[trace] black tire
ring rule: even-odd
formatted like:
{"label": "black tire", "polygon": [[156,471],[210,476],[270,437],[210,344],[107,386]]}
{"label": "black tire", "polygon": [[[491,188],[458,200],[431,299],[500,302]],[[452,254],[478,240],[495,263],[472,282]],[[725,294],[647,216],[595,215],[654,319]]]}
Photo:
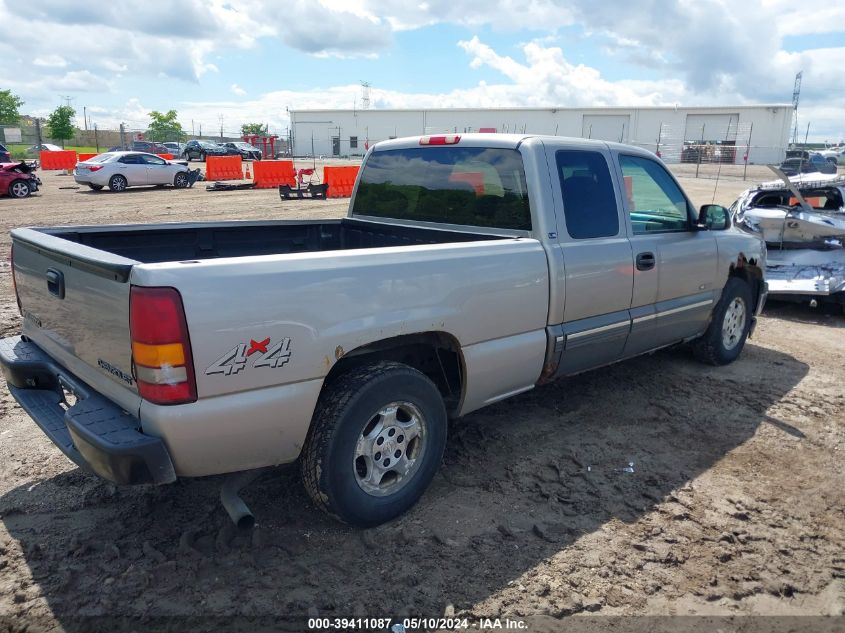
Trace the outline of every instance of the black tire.
{"label": "black tire", "polygon": [[[441,462],[446,443],[447,417],[442,398],[435,384],[422,373],[406,365],[394,362],[380,362],[351,370],[324,388],[315,411],[301,462],[302,475],[306,490],[316,505],[340,520],[355,526],[368,527],[386,522],[404,513],[415,504],[429,485]],[[407,449],[405,458],[413,452],[417,455],[405,481],[389,470],[380,481],[390,480],[384,486],[381,496],[367,491],[359,480],[363,478],[361,457],[356,458],[356,449],[366,430],[374,428],[369,439],[362,442],[375,451],[379,445],[387,447],[390,454],[400,458],[401,449]],[[398,414],[393,417],[394,425],[380,414],[396,403],[417,412],[422,420],[422,433],[403,444],[403,429],[397,424],[413,424],[412,417],[400,422]],[[384,429],[376,436],[371,435],[379,428]],[[381,462],[378,452],[372,457]],[[390,488],[395,485],[398,489],[391,493]],[[384,441],[389,433],[392,439]],[[390,429],[399,430],[394,435]]]}
{"label": "black tire", "polygon": [[190,155],[187,151],[182,154],[182,158],[187,161],[190,162],[192,160]]}
{"label": "black tire", "polygon": [[207,158],[207,155],[204,153],[200,153],[199,156],[200,161],[202,162],[206,162]]}
{"label": "black tire", "polygon": [[8,187],[8,195],[13,198],[20,199],[28,197],[32,192],[32,187],[26,180],[15,180],[10,183]]}
{"label": "black tire", "polygon": [[118,174],[111,177],[109,181],[109,189],[113,192],[121,192],[125,191],[128,186],[128,180],[123,176]]}
{"label": "black tire", "polygon": [[174,177],[174,184],[173,182],[175,188],[184,188],[188,187],[189,182],[187,172],[178,172]]}
{"label": "black tire", "polygon": [[90,189],[94,190],[95,191],[100,191],[105,187],[102,185],[98,185],[89,183],[88,185]]}
{"label": "black tire", "polygon": [[[723,290],[722,295],[714,310],[711,321],[706,332],[693,343],[693,352],[699,361],[712,365],[725,365],[734,361],[741,353],[749,332],[753,310],[753,301],[751,289],[745,281],[736,277],[730,277]],[[742,302],[743,314],[740,320],[736,314],[734,302]],[[732,319],[737,327],[729,327],[725,322]]]}

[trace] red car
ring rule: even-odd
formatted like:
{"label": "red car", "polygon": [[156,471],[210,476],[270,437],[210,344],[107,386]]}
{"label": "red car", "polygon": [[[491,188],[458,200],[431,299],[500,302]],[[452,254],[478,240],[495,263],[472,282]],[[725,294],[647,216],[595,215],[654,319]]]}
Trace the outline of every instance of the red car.
{"label": "red car", "polygon": [[29,196],[32,192],[37,191],[41,181],[35,176],[34,169],[24,162],[18,162],[16,163],[0,163],[0,196],[7,195],[14,198],[24,198]]}

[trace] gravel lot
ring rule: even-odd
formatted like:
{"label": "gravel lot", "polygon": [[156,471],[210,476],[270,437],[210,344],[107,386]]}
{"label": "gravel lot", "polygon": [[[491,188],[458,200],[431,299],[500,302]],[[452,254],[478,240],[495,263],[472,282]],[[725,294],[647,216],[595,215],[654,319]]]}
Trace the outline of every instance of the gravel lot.
{"label": "gravel lot", "polygon": [[[723,369],[698,365],[685,348],[664,351],[552,384],[477,412],[453,424],[444,467],[415,510],[389,525],[361,532],[340,526],[311,507],[293,467],[282,468],[253,485],[244,495],[261,522],[251,535],[236,534],[217,499],[221,478],[184,480],[167,487],[118,488],[79,471],[51,444],[0,385],[0,612],[16,631],[37,620],[44,628],[70,627],[74,615],[316,615],[327,616],[444,615],[530,617],[535,630],[556,630],[559,617],[571,614],[845,614],[845,319],[840,312],[771,304],[739,361]],[[26,225],[126,223],[198,220],[340,217],[348,200],[281,202],[274,190],[208,193],[201,182],[192,190],[136,189],[120,195],[72,188],[72,177],[46,172],[43,192],[27,200],[0,199],[0,329],[5,336],[19,332],[20,321],[8,273],[9,228]],[[716,181],[681,178],[696,204],[711,202]],[[722,179],[714,198],[728,205],[749,183]],[[769,179],[759,167],[749,173]]]}

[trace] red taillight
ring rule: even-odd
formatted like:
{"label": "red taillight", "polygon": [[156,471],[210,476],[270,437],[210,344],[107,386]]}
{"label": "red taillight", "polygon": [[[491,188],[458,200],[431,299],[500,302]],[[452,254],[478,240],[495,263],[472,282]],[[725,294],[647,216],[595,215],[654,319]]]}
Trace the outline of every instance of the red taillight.
{"label": "red taillight", "polygon": [[442,135],[440,136],[425,136],[420,138],[419,145],[445,145],[456,144],[460,141],[461,135]]}
{"label": "red taillight", "polygon": [[132,286],[130,293],[130,329],[134,370],[140,395],[151,403],[168,405],[194,402],[197,398],[191,350],[184,310],[180,295],[176,289],[167,287],[146,287]]}
{"label": "red taillight", "polygon": [[14,245],[12,245],[10,249],[10,254],[9,259],[12,282],[18,308],[21,315],[22,313],[21,304],[17,289],[15,276],[14,259]]}
{"label": "red taillight", "polygon": [[94,166],[89,166],[88,169],[89,171],[94,172],[99,170],[103,168],[103,166],[101,165],[96,165]]}

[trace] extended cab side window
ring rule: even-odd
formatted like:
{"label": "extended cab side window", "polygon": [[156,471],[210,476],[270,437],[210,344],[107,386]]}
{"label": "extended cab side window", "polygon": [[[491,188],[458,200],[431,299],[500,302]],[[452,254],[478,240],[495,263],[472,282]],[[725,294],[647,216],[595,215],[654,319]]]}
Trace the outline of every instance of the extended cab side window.
{"label": "extended cab side window", "polygon": [[625,182],[628,212],[630,216],[634,235],[658,232],[690,231],[690,211],[688,203],[683,193],[663,166],[652,160],[638,156],[620,155],[619,160]]}
{"label": "extended cab side window", "polygon": [[561,185],[567,231],[572,239],[584,239],[616,236],[619,231],[618,211],[614,189],[607,162],[599,152],[574,150],[561,150],[556,153],[557,168]]}

